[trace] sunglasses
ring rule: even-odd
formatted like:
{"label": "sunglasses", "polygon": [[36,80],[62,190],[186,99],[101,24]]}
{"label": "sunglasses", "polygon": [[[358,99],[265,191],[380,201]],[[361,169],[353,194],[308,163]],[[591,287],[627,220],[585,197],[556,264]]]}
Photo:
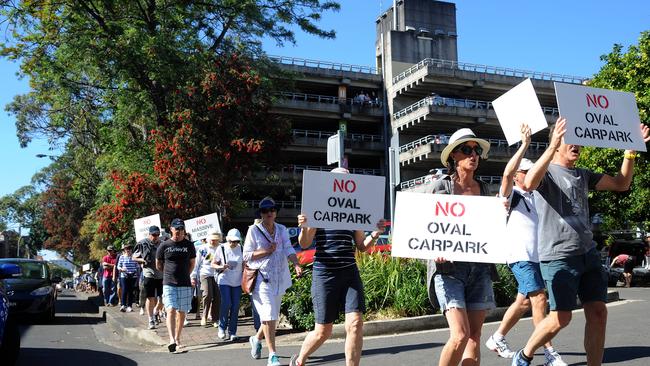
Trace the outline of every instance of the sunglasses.
{"label": "sunglasses", "polygon": [[481,156],[483,152],[483,148],[478,145],[471,147],[467,145],[463,144],[453,150],[455,151],[459,151],[465,155],[471,155],[473,150],[478,156]]}
{"label": "sunglasses", "polygon": [[262,214],[266,214],[270,212],[275,212],[277,211],[276,208],[262,208],[261,210],[260,208],[260,211]]}
{"label": "sunglasses", "polygon": [[152,236],[156,237],[160,236],[160,234],[149,234]]}

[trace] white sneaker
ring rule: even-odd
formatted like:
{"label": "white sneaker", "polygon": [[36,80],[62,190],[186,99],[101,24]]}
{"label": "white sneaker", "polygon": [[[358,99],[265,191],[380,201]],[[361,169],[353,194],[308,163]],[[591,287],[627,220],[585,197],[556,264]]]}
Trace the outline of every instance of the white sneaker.
{"label": "white sneaker", "polygon": [[227,335],[226,335],[225,331],[220,328],[218,328],[218,338],[222,339],[223,340],[227,339]]}
{"label": "white sneaker", "polygon": [[188,326],[190,324],[188,320],[186,319],[185,319],[183,324],[184,326]]}
{"label": "white sneaker", "polygon": [[133,311],[132,307],[128,306],[126,309],[126,312],[133,312]]}
{"label": "white sneaker", "polygon": [[545,358],[545,362],[544,365],[547,366],[567,366],[567,365],[562,359],[558,352],[554,350],[553,350],[549,352],[546,348],[544,351]]}
{"label": "white sneaker", "polygon": [[262,343],[258,340],[256,336],[250,336],[249,338],[249,342],[251,346],[251,357],[254,359],[260,359],[261,357]]}
{"label": "white sneaker", "polygon": [[230,337],[230,341],[233,342],[237,341],[238,340],[238,336],[235,334],[231,334]]}
{"label": "white sneaker", "polygon": [[494,336],[490,336],[490,338],[486,341],[485,346],[492,351],[497,352],[498,355],[503,358],[513,358],[514,352],[510,349],[505,337],[499,340],[495,340]]}
{"label": "white sneaker", "polygon": [[140,308],[139,314],[141,315],[141,316],[145,314],[144,309],[145,308]]}

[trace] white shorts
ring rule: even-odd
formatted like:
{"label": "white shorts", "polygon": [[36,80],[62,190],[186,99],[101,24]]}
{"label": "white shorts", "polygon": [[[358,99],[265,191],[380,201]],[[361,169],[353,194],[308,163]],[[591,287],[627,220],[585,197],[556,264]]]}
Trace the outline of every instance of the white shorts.
{"label": "white shorts", "polygon": [[279,319],[280,307],[282,298],[282,294],[276,296],[270,293],[270,291],[263,291],[269,287],[265,286],[259,286],[259,282],[253,291],[252,296],[253,303],[261,321],[273,321]]}

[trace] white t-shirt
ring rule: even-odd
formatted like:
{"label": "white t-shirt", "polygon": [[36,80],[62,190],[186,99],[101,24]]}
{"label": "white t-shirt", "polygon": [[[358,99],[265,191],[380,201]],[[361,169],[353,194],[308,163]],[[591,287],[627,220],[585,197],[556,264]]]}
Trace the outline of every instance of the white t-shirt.
{"label": "white t-shirt", "polygon": [[520,261],[524,261],[539,262],[537,243],[537,229],[538,217],[535,205],[534,196],[532,192],[526,192],[514,185],[510,198],[511,202],[515,190],[524,197],[519,202],[512,210],[506,228],[506,238],[509,249],[507,260],[508,263],[514,263]]}
{"label": "white t-shirt", "polygon": [[224,270],[223,272],[217,273],[217,283],[220,285],[225,285],[234,287],[241,286],[242,274],[243,269],[242,264],[243,260],[242,249],[240,245],[237,245],[232,249],[228,243],[222,243],[216,252],[216,261],[222,264],[227,263],[233,268]]}

